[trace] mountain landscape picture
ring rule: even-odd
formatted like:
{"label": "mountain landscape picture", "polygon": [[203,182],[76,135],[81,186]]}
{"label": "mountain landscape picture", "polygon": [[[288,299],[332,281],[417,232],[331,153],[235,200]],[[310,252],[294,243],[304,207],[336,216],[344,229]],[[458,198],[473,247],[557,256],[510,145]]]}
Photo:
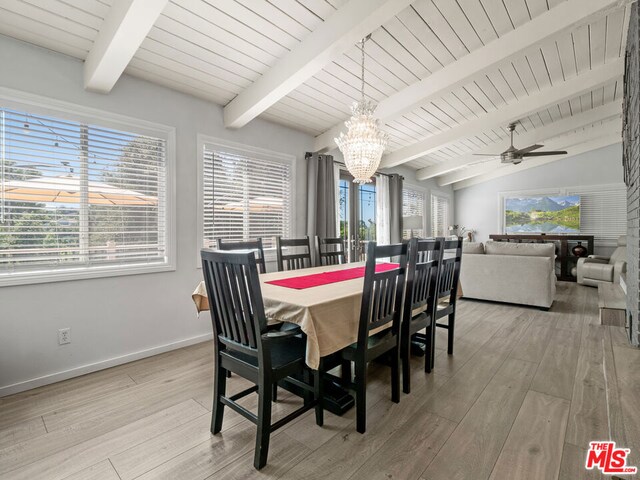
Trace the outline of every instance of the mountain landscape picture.
{"label": "mountain landscape picture", "polygon": [[569,234],[580,233],[580,196],[534,196],[505,198],[505,229],[507,234],[528,233]]}

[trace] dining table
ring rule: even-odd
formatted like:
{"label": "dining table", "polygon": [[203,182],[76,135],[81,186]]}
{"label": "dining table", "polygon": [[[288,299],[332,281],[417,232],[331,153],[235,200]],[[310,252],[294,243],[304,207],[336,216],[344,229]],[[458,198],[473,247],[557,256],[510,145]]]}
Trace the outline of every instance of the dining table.
{"label": "dining table", "polygon": [[[365,269],[364,262],[307,268],[298,270],[267,273],[258,275],[268,324],[287,322],[298,325],[306,337],[306,364],[313,369],[318,369],[321,359],[339,351],[357,341],[359,319]],[[341,414],[353,405],[353,398],[335,382],[325,388],[325,393],[331,397],[326,405],[328,410]],[[198,312],[207,311],[209,307],[206,289],[204,282],[200,282],[192,296]],[[377,271],[396,268],[398,264],[388,263],[381,263],[376,266]]]}
{"label": "dining table", "polygon": [[[315,267],[298,270],[267,273],[259,275],[265,313],[269,324],[288,322],[298,325],[307,337],[306,362],[310,368],[317,369],[321,358],[339,351],[355,342],[357,338],[360,309],[364,279],[364,262]],[[209,310],[208,299],[204,282],[200,282],[192,296],[198,312]],[[395,268],[397,264],[389,263],[379,263],[376,271]]]}

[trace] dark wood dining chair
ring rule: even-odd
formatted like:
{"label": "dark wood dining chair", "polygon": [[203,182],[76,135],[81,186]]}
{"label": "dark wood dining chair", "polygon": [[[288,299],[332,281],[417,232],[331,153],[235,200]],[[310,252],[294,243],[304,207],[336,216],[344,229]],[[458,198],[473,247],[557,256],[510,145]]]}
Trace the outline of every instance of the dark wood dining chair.
{"label": "dark wood dining chair", "polygon": [[[264,467],[267,461],[270,434],[277,429],[315,406],[317,425],[323,424],[322,389],[319,373],[311,371],[305,364],[306,340],[294,330],[268,330],[258,275],[255,256],[252,252],[225,252],[203,249],[201,253],[203,271],[208,297],[214,300],[209,302],[214,334],[214,353],[215,357],[213,405],[212,410],[211,433],[216,434],[221,431],[225,405],[257,425],[254,464],[256,470]],[[271,419],[273,385],[285,378],[289,382],[306,392],[304,406],[272,424]],[[256,385],[230,396],[226,396],[227,371],[233,371]],[[252,413],[235,401],[255,392],[259,394],[258,415]],[[305,382],[291,376],[301,376]],[[309,380],[313,376],[313,383]]]}
{"label": "dark wood dining chair", "polygon": [[317,235],[315,239],[317,255],[319,266],[336,265],[347,263],[346,258],[344,239],[337,237],[331,237],[321,238]]}
{"label": "dark wood dining chair", "polygon": [[[353,362],[355,368],[354,381],[350,386],[356,391],[356,425],[358,433],[366,433],[366,407],[367,363],[385,354],[390,355],[392,401],[398,403],[400,399],[400,353],[399,344],[402,313],[402,304],[405,292],[405,279],[408,245],[404,244],[377,246],[375,241],[367,244],[367,256],[358,330],[357,342],[341,350],[343,368]],[[398,258],[398,268],[376,273],[376,258]],[[371,335],[371,333],[380,328],[384,329]]]}
{"label": "dark wood dining chair", "polygon": [[262,238],[257,238],[256,240],[239,242],[225,242],[221,239],[217,239],[217,249],[225,251],[252,250],[256,252],[256,260],[260,273],[266,273],[266,265]]}
{"label": "dark wood dining chair", "polygon": [[[454,240],[445,240],[443,248],[443,258],[438,281],[438,292],[436,301],[435,324],[436,328],[443,328],[448,330],[447,337],[448,342],[447,351],[448,355],[453,355],[454,343],[455,320],[462,255],[462,250],[463,240],[461,236]],[[435,358],[435,328],[432,332],[431,355],[431,368],[434,368]],[[447,323],[439,323],[438,320],[442,319],[447,316]]]}
{"label": "dark wood dining chair", "polygon": [[407,282],[403,316],[401,328],[401,355],[403,375],[403,393],[410,393],[410,372],[411,338],[424,329],[423,340],[426,345],[425,360],[425,372],[431,372],[431,346],[432,331],[434,327],[438,276],[442,260],[444,239],[440,238],[433,240],[421,240],[414,238],[409,241],[409,247],[407,267]]}
{"label": "dark wood dining chair", "polygon": [[[302,238],[287,239],[277,236],[276,241],[277,265],[278,271],[295,270],[312,267],[313,263],[311,255],[311,246],[309,236]],[[292,253],[286,253],[287,249],[292,249]],[[307,249],[305,251],[299,251]]]}

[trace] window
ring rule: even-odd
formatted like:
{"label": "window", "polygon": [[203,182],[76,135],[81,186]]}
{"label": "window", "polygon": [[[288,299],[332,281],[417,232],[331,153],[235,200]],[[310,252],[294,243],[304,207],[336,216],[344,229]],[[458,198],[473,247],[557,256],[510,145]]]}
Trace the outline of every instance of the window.
{"label": "window", "polygon": [[340,178],[339,183],[338,210],[339,232],[341,238],[348,240],[349,236],[350,208],[349,197],[350,199],[350,182],[348,179]]}
{"label": "window", "polygon": [[377,214],[376,193],[376,183],[374,181],[370,183],[357,185],[358,197],[357,203],[358,207],[357,219],[358,225],[358,237],[359,241],[376,241],[377,235],[376,229],[377,223],[376,212]]}
{"label": "window", "polygon": [[340,236],[347,242],[349,253],[349,261],[355,261],[364,255],[367,241],[377,241],[379,221],[377,209],[378,205],[377,191],[378,179],[374,177],[371,183],[361,184],[354,183],[351,174],[344,170],[338,170],[339,180],[337,186],[337,217]]}
{"label": "window", "polygon": [[102,276],[125,272],[138,273],[149,268],[169,266],[167,227],[167,135],[163,138],[99,126],[89,121],[76,121],[60,118],[0,107],[0,284],[26,283],[89,276]]}
{"label": "window", "polygon": [[288,156],[240,149],[205,143],[203,149],[202,193],[203,247],[213,247],[217,239],[233,242],[262,238],[264,248],[275,248],[275,236],[290,236],[292,215],[292,169],[293,161]]}
{"label": "window", "polygon": [[435,237],[443,237],[448,236],[449,199],[443,196],[432,194],[431,197],[431,214],[432,236]]}
{"label": "window", "polygon": [[420,190],[414,189],[405,185],[402,192],[403,198],[402,212],[403,220],[403,238],[406,239],[413,237],[425,237],[424,222],[425,196],[424,192]]}

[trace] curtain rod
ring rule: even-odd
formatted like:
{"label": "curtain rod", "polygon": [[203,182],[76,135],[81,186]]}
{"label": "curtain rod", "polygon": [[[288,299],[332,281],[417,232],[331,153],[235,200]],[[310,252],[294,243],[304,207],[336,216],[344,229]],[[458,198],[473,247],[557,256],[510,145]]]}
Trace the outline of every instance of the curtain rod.
{"label": "curtain rod", "polygon": [[[383,173],[383,172],[376,171],[376,174],[385,176],[390,177],[392,177],[392,174]],[[334,164],[336,164],[344,167],[347,168],[345,163],[334,160],[333,159]],[[312,152],[306,152],[305,155],[305,159],[306,159],[310,158],[313,154]],[[402,180],[405,178],[401,175],[399,175]]]}

